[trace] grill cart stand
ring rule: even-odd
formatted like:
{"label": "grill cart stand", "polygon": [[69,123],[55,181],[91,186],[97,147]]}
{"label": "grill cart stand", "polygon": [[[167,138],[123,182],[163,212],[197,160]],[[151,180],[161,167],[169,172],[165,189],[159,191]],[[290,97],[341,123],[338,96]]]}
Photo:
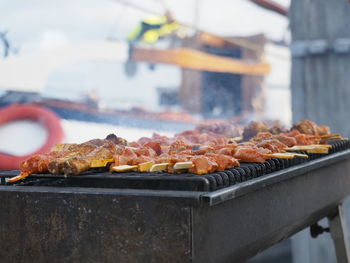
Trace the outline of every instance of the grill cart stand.
{"label": "grill cart stand", "polygon": [[350,261],[350,254],[349,247],[350,249],[348,238],[348,233],[346,224],[346,220],[344,216],[343,208],[342,204],[340,204],[337,209],[337,213],[333,216],[328,217],[329,221],[331,235],[333,240],[336,252],[337,262],[340,263],[349,263]]}

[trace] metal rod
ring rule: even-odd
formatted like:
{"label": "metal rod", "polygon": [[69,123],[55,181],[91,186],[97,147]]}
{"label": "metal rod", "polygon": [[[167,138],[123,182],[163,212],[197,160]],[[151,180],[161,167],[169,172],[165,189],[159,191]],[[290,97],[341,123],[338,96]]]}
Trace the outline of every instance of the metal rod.
{"label": "metal rod", "polygon": [[348,235],[345,216],[344,216],[342,204],[340,204],[337,209],[337,213],[334,217],[329,217],[329,221],[330,229],[331,234],[335,248],[337,260],[338,263],[349,263],[350,261],[350,252],[349,248],[350,248],[348,239]]}

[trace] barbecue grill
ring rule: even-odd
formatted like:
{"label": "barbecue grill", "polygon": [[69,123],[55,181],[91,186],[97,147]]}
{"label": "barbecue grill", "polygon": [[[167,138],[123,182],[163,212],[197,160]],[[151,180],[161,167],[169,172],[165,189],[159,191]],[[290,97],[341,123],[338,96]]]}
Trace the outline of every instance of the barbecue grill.
{"label": "barbecue grill", "polygon": [[343,199],[350,194],[350,157],[349,140],[333,142],[329,155],[309,154],[309,159],[295,158],[290,160],[280,159],[272,159],[262,164],[242,164],[241,167],[206,175],[151,173],[133,173],[111,174],[97,170],[78,176],[66,178],[62,175],[32,175],[25,180],[11,185],[6,184],[6,179],[18,174],[18,171],[0,173],[1,182],[0,191],[1,204],[0,217],[0,242],[1,246],[0,257],[6,262],[24,262],[34,258],[36,262],[61,261],[88,262],[242,262],[276,243],[313,224],[312,235],[323,231],[314,226],[321,218],[328,217],[330,222],[330,230],[334,241],[339,262],[348,262],[349,256],[341,205]]}

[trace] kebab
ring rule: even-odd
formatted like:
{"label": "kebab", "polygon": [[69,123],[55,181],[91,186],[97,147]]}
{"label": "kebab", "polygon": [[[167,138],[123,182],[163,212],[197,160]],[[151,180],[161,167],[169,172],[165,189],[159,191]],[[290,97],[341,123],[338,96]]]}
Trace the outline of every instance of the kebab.
{"label": "kebab", "polygon": [[[298,131],[305,129],[309,133],[322,134],[329,137],[329,130],[324,125],[320,130],[310,121],[296,125],[294,130],[287,133],[275,134],[269,133],[263,128],[264,132],[260,132],[248,142],[239,144],[223,135],[210,132],[201,132],[197,130],[186,131],[176,135],[172,138],[155,134],[150,138],[141,138],[138,142],[134,142],[125,147],[126,141],[111,135],[104,140],[94,140],[81,144],[68,144],[56,146],[50,154],[33,156],[21,165],[21,175],[10,180],[15,181],[25,177],[32,173],[41,173],[45,172],[71,174],[75,175],[83,172],[94,166],[104,166],[110,161],[114,161],[112,171],[126,171],[135,169],[140,172],[151,171],[160,171],[177,172],[187,169],[191,172],[199,174],[208,173],[218,170],[222,170],[239,165],[238,159],[242,162],[264,162],[268,159],[274,157],[281,158],[308,157],[304,155],[284,152],[297,144],[309,145],[320,142],[320,135],[303,134]],[[260,123],[258,127],[264,127]],[[278,128],[274,127],[275,133]],[[119,145],[123,147],[114,147]]]}
{"label": "kebab", "polygon": [[54,174],[63,173],[67,175],[72,174],[78,174],[83,172],[96,165],[96,161],[110,159],[108,160],[113,161],[113,157],[117,152],[117,148],[123,147],[127,142],[123,139],[118,137],[113,134],[109,134],[104,140],[97,139],[91,140],[81,144],[63,144],[55,146],[51,152],[46,154],[39,154],[33,156],[21,163],[20,168],[21,173],[17,176],[9,179],[9,182],[15,182],[28,176],[35,173],[45,173],[49,172]]}
{"label": "kebab", "polygon": [[[296,148],[290,148],[298,144],[301,145],[308,145],[312,147],[320,142],[319,136],[308,134],[304,134],[295,129],[288,133],[275,134],[268,132],[266,127],[260,123],[252,123],[254,124],[247,127],[257,126],[257,128],[265,132],[259,132],[249,143],[245,143],[237,146],[234,155],[232,152],[227,156],[233,156],[243,162],[264,162],[266,159],[275,157],[280,158],[293,158],[296,156],[303,157],[307,157],[306,155],[293,153],[286,153],[285,150],[299,150]],[[193,143],[202,143],[204,142],[208,144],[220,142],[228,138],[223,138],[216,134],[210,133],[205,133],[203,134],[195,130],[193,131],[187,131],[177,135],[175,137],[184,139]],[[155,164],[150,170],[155,171],[166,170],[170,167],[182,169],[183,168],[187,168],[191,169],[195,165],[192,161],[191,157],[187,156],[183,156],[184,160],[179,164],[175,165],[170,161],[163,158],[161,164]],[[323,129],[317,129],[315,125],[311,124],[314,130],[314,133],[326,135],[329,131],[328,126],[319,126]],[[169,142],[165,137],[161,137],[162,142],[169,146]],[[209,148],[207,147],[201,149],[201,154],[205,155]],[[321,149],[326,149],[328,152],[329,145],[320,145]],[[295,126],[296,128],[302,130],[298,127],[304,127],[308,125],[302,125],[303,122]],[[276,130],[282,130],[275,126],[273,129],[276,133]],[[227,149],[224,148],[223,152],[219,153],[225,155],[225,150],[227,153]],[[313,149],[309,148],[308,149],[311,153]],[[156,138],[160,136],[152,136]],[[209,137],[212,140],[208,140]],[[129,167],[123,167],[126,169]],[[209,172],[212,169],[208,169]]]}
{"label": "kebab", "polygon": [[[221,171],[235,166],[239,166],[239,160],[242,162],[255,162],[262,163],[271,158],[294,158],[295,156],[306,157],[306,155],[298,154],[291,154],[285,153],[283,156],[283,149],[287,146],[275,140],[271,140],[269,144],[258,142],[255,146],[252,141],[250,145],[244,144],[238,144],[229,140],[228,138],[217,138],[208,141],[200,146],[184,142],[184,140],[198,143],[203,136],[199,138],[194,137],[195,132],[191,133],[188,131],[180,136],[176,136],[176,140],[169,137],[167,141],[163,136],[162,141],[166,146],[162,147],[161,142],[147,140],[143,138],[142,141],[138,141],[137,145],[141,148],[131,147],[126,147],[123,153],[115,157],[115,162],[112,166],[111,171],[123,172],[134,170],[140,171],[139,166],[146,162],[151,166],[148,171],[152,172],[157,171],[166,171],[172,173],[177,172],[181,172],[185,169],[192,173],[201,174],[214,172],[218,170]],[[149,149],[158,149],[158,156],[155,150],[149,155]],[[132,143],[133,147],[137,144]],[[146,141],[143,146],[140,145]],[[151,167],[152,161],[154,163]]]}

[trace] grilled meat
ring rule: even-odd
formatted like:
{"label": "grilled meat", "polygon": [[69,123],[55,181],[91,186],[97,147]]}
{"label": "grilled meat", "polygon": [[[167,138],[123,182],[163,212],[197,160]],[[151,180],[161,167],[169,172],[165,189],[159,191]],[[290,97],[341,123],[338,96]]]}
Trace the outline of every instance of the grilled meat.
{"label": "grilled meat", "polygon": [[243,134],[243,138],[244,140],[248,140],[253,137],[257,135],[260,132],[268,132],[269,130],[268,126],[265,123],[261,122],[251,122],[246,126],[244,127]]}
{"label": "grilled meat", "polygon": [[[124,146],[127,141],[112,134],[109,134],[106,139],[94,139],[81,144],[61,144],[54,147],[52,152],[33,156],[23,162],[20,166],[20,170],[29,174],[49,172],[55,174],[61,173],[72,174],[76,174],[85,170],[90,165],[91,160],[112,158]],[[86,165],[87,161],[89,165]]]}
{"label": "grilled meat", "polygon": [[303,120],[293,126],[292,129],[292,130],[296,130],[303,134],[310,135],[321,135],[319,136],[330,134],[330,128],[327,126],[318,126],[315,122],[308,120]]}

